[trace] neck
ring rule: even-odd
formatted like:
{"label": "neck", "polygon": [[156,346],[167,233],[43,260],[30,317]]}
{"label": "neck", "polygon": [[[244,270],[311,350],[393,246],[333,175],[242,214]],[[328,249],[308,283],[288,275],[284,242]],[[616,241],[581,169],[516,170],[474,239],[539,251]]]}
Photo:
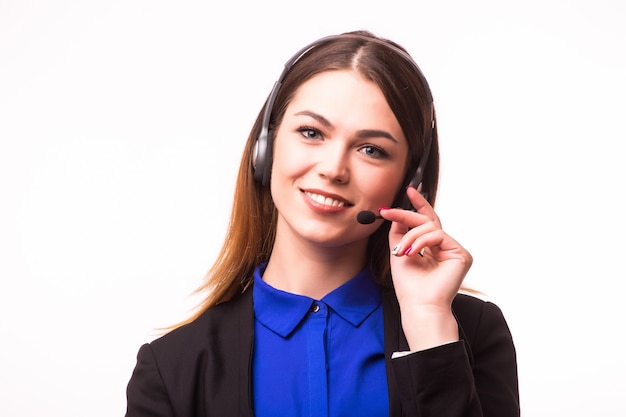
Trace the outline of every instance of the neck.
{"label": "neck", "polygon": [[264,281],[275,288],[292,293],[306,296],[316,299],[320,299],[345,283],[361,271],[365,264],[367,240],[351,244],[347,247],[319,247],[314,245],[303,243],[299,245],[283,245],[277,239],[263,277]]}

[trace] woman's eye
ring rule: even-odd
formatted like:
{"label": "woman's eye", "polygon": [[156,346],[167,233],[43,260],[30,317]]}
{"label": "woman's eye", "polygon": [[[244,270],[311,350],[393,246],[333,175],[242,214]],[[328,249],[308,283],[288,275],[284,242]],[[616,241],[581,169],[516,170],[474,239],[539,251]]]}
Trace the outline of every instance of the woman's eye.
{"label": "woman's eye", "polygon": [[298,129],[298,132],[307,139],[317,139],[321,138],[321,133],[316,129],[308,127],[303,127]]}
{"label": "woman's eye", "polygon": [[383,159],[388,157],[390,155],[384,150],[376,146],[370,145],[366,145],[362,147],[361,146],[360,151],[364,153],[368,156],[377,159]]}

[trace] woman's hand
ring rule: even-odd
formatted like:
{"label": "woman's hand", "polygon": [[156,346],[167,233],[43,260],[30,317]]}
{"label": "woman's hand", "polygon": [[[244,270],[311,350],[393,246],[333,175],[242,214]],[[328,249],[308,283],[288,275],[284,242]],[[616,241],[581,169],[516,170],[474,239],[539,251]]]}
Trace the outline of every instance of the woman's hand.
{"label": "woman's hand", "polygon": [[384,209],[379,212],[382,217],[392,222],[389,234],[390,247],[392,254],[390,262],[395,291],[400,305],[403,329],[412,350],[420,350],[458,340],[458,327],[451,310],[451,305],[472,263],[472,257],[470,253],[442,230],[440,221],[434,210],[415,188],[408,187],[406,193],[417,212],[399,209]]}

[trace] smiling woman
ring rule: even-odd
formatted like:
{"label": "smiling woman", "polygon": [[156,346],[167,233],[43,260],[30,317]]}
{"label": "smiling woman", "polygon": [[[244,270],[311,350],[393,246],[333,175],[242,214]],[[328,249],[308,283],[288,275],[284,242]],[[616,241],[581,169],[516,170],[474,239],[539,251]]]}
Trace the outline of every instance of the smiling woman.
{"label": "smiling woman", "polygon": [[[127,391],[127,416],[411,416],[519,416],[519,409],[515,347],[505,320],[498,306],[458,292],[473,259],[467,250],[443,230],[434,209],[439,173],[439,157],[433,100],[426,79],[408,54],[399,45],[366,32],[351,32],[322,39],[304,47],[289,60],[250,133],[240,167],[230,225],[224,246],[201,289],[208,295],[195,315],[163,336],[142,346]],[[369,224],[359,224],[356,216],[367,209],[379,212]]]}
{"label": "smiling woman", "polygon": [[[281,239],[276,239],[264,277],[266,282],[288,291],[320,298],[345,282],[346,278],[353,276],[363,268],[369,237],[381,224],[355,227],[355,217],[359,211],[391,206],[404,178],[407,164],[408,146],[399,124],[379,87],[353,70],[333,70],[320,73],[301,85],[288,105],[274,140],[273,162],[270,189],[278,214],[276,230]],[[294,249],[320,246],[323,265],[335,264],[334,273],[325,273],[323,281],[314,275],[293,280],[275,270],[287,268],[282,263]],[[327,250],[332,247],[333,259],[328,259]]]}

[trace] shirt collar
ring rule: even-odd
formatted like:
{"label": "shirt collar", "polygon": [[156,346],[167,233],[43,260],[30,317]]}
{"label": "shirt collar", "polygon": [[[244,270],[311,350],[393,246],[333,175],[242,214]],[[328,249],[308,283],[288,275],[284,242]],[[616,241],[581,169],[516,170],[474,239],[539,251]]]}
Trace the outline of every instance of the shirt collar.
{"label": "shirt collar", "polygon": [[[316,300],[309,297],[290,293],[274,288],[262,280],[262,276],[265,270],[266,263],[260,265],[255,269],[253,293],[255,317],[265,326],[283,337],[287,337],[305,317]],[[349,323],[356,327],[360,325],[381,303],[380,288],[373,278],[368,267],[344,284],[322,298],[322,302],[328,305],[332,310]]]}

